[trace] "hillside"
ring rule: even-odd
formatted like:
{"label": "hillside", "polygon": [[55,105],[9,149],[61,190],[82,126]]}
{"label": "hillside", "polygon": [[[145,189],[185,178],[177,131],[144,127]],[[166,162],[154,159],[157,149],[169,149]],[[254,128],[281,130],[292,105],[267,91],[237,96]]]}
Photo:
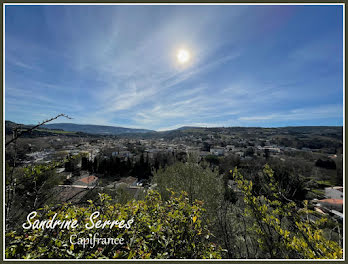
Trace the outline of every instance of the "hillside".
{"label": "hillside", "polygon": [[[130,128],[109,126],[91,125],[84,125],[68,123],[55,123],[53,124],[49,124],[43,125],[38,129],[32,132],[33,135],[43,135],[49,133],[55,133],[64,134],[68,133],[71,134],[75,133],[82,134],[107,135],[133,134],[140,134],[144,133],[155,132],[151,130],[141,129],[134,129]],[[12,134],[13,128],[17,126],[23,129],[30,129],[33,125],[18,124],[14,122],[6,120],[5,123],[6,134]]]}
{"label": "hillside", "polygon": [[136,129],[121,127],[108,126],[94,125],[85,125],[69,123],[55,123],[53,124],[48,124],[43,126],[43,128],[54,129],[60,129],[66,131],[78,132],[82,132],[91,134],[110,135],[115,135],[127,133],[143,133],[152,132],[151,130],[141,129]]}

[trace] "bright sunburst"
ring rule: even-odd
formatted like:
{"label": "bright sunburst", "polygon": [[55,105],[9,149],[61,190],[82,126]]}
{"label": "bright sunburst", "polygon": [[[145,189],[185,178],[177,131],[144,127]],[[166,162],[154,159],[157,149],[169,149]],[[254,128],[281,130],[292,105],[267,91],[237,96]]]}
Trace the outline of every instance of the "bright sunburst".
{"label": "bright sunburst", "polygon": [[182,64],[187,63],[190,59],[191,56],[190,55],[189,51],[185,49],[180,49],[177,53],[177,58],[178,62]]}

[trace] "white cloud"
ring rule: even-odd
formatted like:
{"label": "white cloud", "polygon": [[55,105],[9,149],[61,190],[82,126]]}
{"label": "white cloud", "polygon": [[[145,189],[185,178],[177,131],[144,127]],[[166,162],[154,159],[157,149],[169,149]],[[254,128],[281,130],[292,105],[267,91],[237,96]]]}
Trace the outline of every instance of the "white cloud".
{"label": "white cloud", "polygon": [[[135,6],[101,7],[95,8],[87,7],[73,8],[63,7],[61,12],[46,12],[44,27],[47,32],[55,32],[48,37],[53,45],[30,39],[26,42],[15,39],[11,41],[14,45],[7,45],[10,54],[21,54],[7,59],[15,66],[30,73],[32,65],[42,66],[42,74],[15,77],[11,86],[18,89],[12,89],[7,78],[6,85],[7,107],[37,108],[36,101],[51,110],[68,109],[79,123],[89,123],[151,128],[169,127],[178,124],[235,124],[239,122],[248,124],[259,121],[292,119],[303,120],[309,116],[318,119],[320,115],[327,116],[329,111],[333,117],[335,110],[326,109],[323,113],[316,109],[299,109],[291,111],[283,111],[288,107],[306,98],[313,105],[327,94],[332,81],[319,85],[318,78],[299,73],[300,66],[314,60],[325,46],[318,42],[312,55],[310,42],[308,47],[299,42],[299,49],[292,54],[282,53],[284,57],[272,52],[267,39],[261,43],[260,54],[252,41],[257,41],[260,36],[252,29],[246,31],[252,23],[261,22],[260,18],[241,20],[248,8],[237,7],[229,8],[212,6],[202,7],[147,7]],[[176,65],[175,52],[183,46],[190,50],[192,61],[184,67]],[[271,45],[279,45],[272,32],[268,32]],[[308,79],[312,81],[311,86],[303,82]],[[251,57],[253,52],[257,52],[255,61]],[[162,12],[153,12],[155,8]],[[6,35],[6,41],[12,38]],[[51,7],[44,7],[46,11]]]}
{"label": "white cloud", "polygon": [[305,120],[309,120],[327,118],[336,118],[343,114],[343,107],[340,105],[323,105],[323,106],[312,108],[306,108],[294,109],[286,112],[278,113],[274,113],[265,115],[249,116],[239,117],[239,121],[255,122],[268,120],[277,121],[288,121]]}

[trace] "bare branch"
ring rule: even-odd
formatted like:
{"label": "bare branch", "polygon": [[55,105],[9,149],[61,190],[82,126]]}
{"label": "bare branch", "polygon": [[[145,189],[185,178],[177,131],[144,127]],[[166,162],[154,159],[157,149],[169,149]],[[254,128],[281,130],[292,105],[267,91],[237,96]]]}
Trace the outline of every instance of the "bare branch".
{"label": "bare branch", "polygon": [[15,133],[15,135],[12,139],[7,142],[6,141],[5,147],[7,146],[18,139],[19,137],[25,133],[29,133],[36,129],[37,128],[43,125],[56,119],[60,117],[64,117],[68,119],[73,119],[67,115],[63,114],[60,114],[54,117],[43,121],[37,125],[32,127],[31,128],[24,131],[18,132],[20,133]]}

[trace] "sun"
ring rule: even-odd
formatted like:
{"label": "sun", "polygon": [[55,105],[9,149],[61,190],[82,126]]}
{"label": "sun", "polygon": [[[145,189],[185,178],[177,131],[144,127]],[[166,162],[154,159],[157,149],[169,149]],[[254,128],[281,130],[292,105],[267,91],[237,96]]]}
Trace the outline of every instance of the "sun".
{"label": "sun", "polygon": [[177,53],[177,59],[179,63],[184,64],[188,62],[190,60],[191,56],[189,51],[185,49],[180,49]]}

